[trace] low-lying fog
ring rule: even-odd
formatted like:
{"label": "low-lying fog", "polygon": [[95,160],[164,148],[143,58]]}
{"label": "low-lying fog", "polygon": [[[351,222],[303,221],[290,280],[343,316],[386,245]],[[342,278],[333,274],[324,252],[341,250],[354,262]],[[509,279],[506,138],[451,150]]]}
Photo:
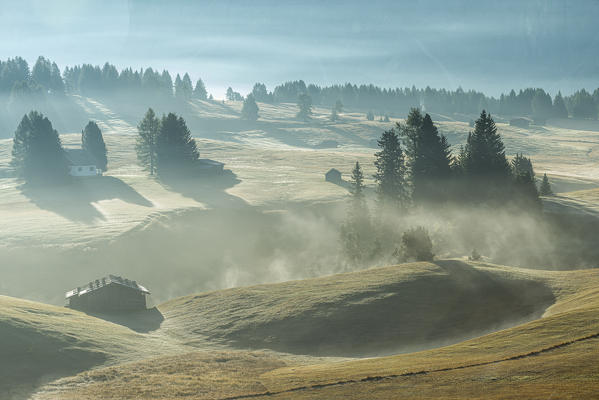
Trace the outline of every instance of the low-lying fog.
{"label": "low-lying fog", "polygon": [[[285,281],[397,263],[391,249],[383,249],[369,260],[357,266],[346,259],[339,233],[345,214],[345,204],[323,204],[319,205],[291,205],[285,210],[270,210],[247,207],[223,210],[191,211],[161,217],[109,241],[98,242],[83,248],[0,248],[0,293],[62,305],[66,291],[108,274],[115,274],[136,280],[152,291],[151,302],[157,304],[175,297],[198,292],[260,283]],[[437,258],[466,257],[475,249],[488,261],[510,265],[549,268],[580,267],[592,265],[598,254],[589,238],[597,229],[594,225],[575,220],[567,224],[552,217],[536,217],[512,212],[483,209],[442,207],[436,210],[413,211],[406,215],[386,219],[394,229],[385,240],[399,245],[400,233],[413,226],[424,226],[429,230]]]}

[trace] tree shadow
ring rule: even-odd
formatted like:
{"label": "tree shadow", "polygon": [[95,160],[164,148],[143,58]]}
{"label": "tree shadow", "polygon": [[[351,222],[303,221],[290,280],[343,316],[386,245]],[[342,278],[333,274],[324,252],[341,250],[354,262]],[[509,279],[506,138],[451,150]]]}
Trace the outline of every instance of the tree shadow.
{"label": "tree shadow", "polygon": [[216,173],[202,173],[192,176],[188,176],[173,173],[160,175],[160,182],[166,189],[177,192],[186,197],[191,198],[212,208],[241,208],[249,206],[246,201],[225,191],[241,182],[231,170],[223,170],[222,172]]}
{"label": "tree shadow", "polygon": [[159,329],[164,319],[163,314],[155,307],[149,309],[137,311],[117,313],[102,313],[87,311],[85,313],[96,318],[102,319],[116,324],[124,326],[138,333],[148,333]]}
{"label": "tree shadow", "polygon": [[20,186],[21,193],[41,209],[47,210],[62,216],[72,221],[91,224],[98,220],[105,220],[104,216],[92,203],[104,200],[118,199],[125,202],[145,207],[153,207],[152,203],[130,186],[118,178],[110,176],[101,176],[85,178],[74,178],[67,184],[56,186],[39,186],[24,184]]}

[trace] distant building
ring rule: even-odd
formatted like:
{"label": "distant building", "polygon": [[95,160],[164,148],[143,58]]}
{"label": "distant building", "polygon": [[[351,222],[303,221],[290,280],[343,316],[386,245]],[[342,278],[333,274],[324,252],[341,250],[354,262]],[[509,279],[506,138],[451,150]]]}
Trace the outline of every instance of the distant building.
{"label": "distant building", "polygon": [[341,184],[342,182],[342,176],[341,172],[334,168],[331,168],[325,175],[325,180],[329,182],[337,184]]}
{"label": "distant building", "polygon": [[90,282],[84,286],[78,287],[66,293],[66,298],[70,308],[86,311],[105,312],[112,312],[142,310],[146,310],[146,296],[151,293],[144,287],[135,282],[118,276],[110,275],[109,276]]}
{"label": "distant building", "polygon": [[204,172],[218,174],[223,173],[224,163],[209,159],[199,159],[198,162],[198,167],[201,172]]}
{"label": "distant building", "polygon": [[509,121],[510,126],[514,126],[522,128],[529,128],[530,124],[531,121],[529,119],[525,118],[514,118]]}
{"label": "distant building", "polygon": [[98,164],[94,157],[87,151],[82,149],[65,149],[65,153],[69,166],[69,174],[72,176],[94,176],[101,175],[102,171],[98,168],[97,164]]}

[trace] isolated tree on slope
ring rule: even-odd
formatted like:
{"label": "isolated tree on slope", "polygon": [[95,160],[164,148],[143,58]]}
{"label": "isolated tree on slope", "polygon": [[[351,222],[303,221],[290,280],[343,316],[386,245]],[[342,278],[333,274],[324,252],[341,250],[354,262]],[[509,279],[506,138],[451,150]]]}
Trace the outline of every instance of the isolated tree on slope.
{"label": "isolated tree on slope", "polygon": [[138,135],[136,142],[136,151],[138,160],[141,165],[153,175],[156,169],[156,142],[159,130],[160,130],[160,122],[151,108],[149,108],[141,122],[137,125]]}
{"label": "isolated tree on slope", "polygon": [[[375,154],[375,166],[377,170],[375,177],[377,184],[377,192],[379,201],[379,205],[383,208],[389,207],[392,209],[402,208],[406,206],[409,198],[408,190],[405,178],[405,166],[403,153],[396,128],[393,128],[384,132],[378,142],[378,146],[382,149]],[[397,129],[401,129],[398,123]]]}
{"label": "isolated tree on slope", "polygon": [[184,119],[174,113],[170,113],[162,118],[160,123],[160,127],[156,141],[156,161],[158,174],[163,175],[170,172],[187,172],[199,158],[199,152],[195,140],[193,139]]}
{"label": "isolated tree on slope", "polygon": [[401,261],[432,261],[434,257],[433,250],[433,245],[428,232],[425,227],[415,227],[403,233],[400,247],[397,252],[397,255]]}
{"label": "isolated tree on slope", "polygon": [[305,121],[309,119],[312,114],[312,99],[307,93],[303,93],[299,95],[297,105],[298,103],[299,110],[296,117]]}
{"label": "isolated tree on slope", "polygon": [[95,158],[98,163],[98,168],[105,172],[107,169],[107,152],[101,131],[96,123],[90,120],[82,132],[82,148],[90,153]]}
{"label": "isolated tree on slope", "polygon": [[195,90],[194,88],[193,95],[194,97],[201,100],[207,100],[207,91],[204,83],[202,79],[198,79],[196,83]]}
{"label": "isolated tree on slope", "polygon": [[347,212],[346,219],[342,226],[341,233],[342,240],[347,256],[352,262],[357,264],[363,261],[371,255],[373,248],[372,241],[373,235],[370,217],[364,194],[364,176],[359,163],[357,161],[352,172],[350,196]]}
{"label": "isolated tree on slope", "polygon": [[540,186],[539,193],[542,196],[550,196],[554,195],[554,194],[547,176],[545,172]]}
{"label": "isolated tree on slope", "polygon": [[11,166],[16,170],[18,176],[31,183],[53,183],[64,180],[68,175],[68,166],[58,133],[54,130],[50,121],[40,113],[33,111],[24,116],[16,129],[13,142]]}
{"label": "isolated tree on slope", "polygon": [[243,103],[241,114],[242,118],[248,120],[253,121],[257,121],[258,117],[259,108],[254,98],[253,94],[248,94]]}

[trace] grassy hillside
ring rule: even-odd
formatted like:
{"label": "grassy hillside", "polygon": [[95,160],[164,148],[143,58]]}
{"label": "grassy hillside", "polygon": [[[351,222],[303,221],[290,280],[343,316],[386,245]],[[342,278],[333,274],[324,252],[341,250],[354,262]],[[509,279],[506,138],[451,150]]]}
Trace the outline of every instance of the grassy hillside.
{"label": "grassy hillside", "polygon": [[[526,299],[533,286],[522,287],[523,282],[536,283],[555,299],[555,303],[546,309],[542,318],[448,346],[400,355],[352,360],[323,359],[292,356],[282,353],[231,351],[219,345],[220,350],[188,353],[173,357],[161,357],[87,372],[58,381],[39,392],[38,399],[121,398],[161,398],[192,398],[196,399],[261,397],[318,399],[325,398],[433,398],[504,398],[519,394],[525,398],[547,398],[558,392],[561,398],[590,398],[597,391],[599,354],[593,350],[599,343],[599,270],[561,272],[535,271],[482,264],[457,263],[453,261],[436,264],[419,263],[377,269],[319,279],[229,290],[177,299],[159,306],[166,318],[162,328],[166,336],[206,348],[213,348],[208,339],[213,334],[233,335],[254,326],[265,347],[286,335],[294,339],[298,326],[291,324],[283,328],[277,321],[292,321],[295,315],[302,316],[305,323],[302,333],[325,343],[327,337],[356,337],[358,345],[385,340],[385,331],[391,329],[386,320],[400,321],[406,311],[411,318],[402,320],[413,337],[418,335],[424,324],[408,309],[415,309],[432,325],[450,334],[452,323],[437,319],[437,312],[430,305],[433,297],[443,297],[452,277],[461,281],[465,295],[455,307],[469,312],[448,314],[456,319],[453,324],[468,324],[481,319],[481,314],[502,315],[502,307],[516,312],[520,309],[507,301],[493,302],[501,288],[513,288],[511,295]],[[366,321],[357,304],[377,304],[382,318],[370,309],[371,318]],[[401,295],[411,285],[419,289],[408,305]],[[471,284],[486,282],[486,292],[471,293],[467,289]],[[247,306],[239,311],[237,300],[245,297]],[[395,331],[395,340],[408,338]],[[385,298],[394,298],[397,303],[385,302]],[[313,323],[314,331],[304,330]],[[321,316],[326,316],[331,322],[322,321]],[[299,294],[293,297],[290,288]]]}
{"label": "grassy hillside", "polygon": [[175,331],[182,336],[191,334],[204,336],[213,341],[224,340],[240,348],[267,348],[290,353],[335,356],[360,356],[413,351],[458,341],[522,321],[538,318],[553,301],[553,294],[548,287],[522,274],[503,276],[492,270],[480,270],[460,261],[442,261],[435,263],[405,264],[400,267],[381,268],[314,279],[233,289],[180,298],[163,304],[159,308]]}

